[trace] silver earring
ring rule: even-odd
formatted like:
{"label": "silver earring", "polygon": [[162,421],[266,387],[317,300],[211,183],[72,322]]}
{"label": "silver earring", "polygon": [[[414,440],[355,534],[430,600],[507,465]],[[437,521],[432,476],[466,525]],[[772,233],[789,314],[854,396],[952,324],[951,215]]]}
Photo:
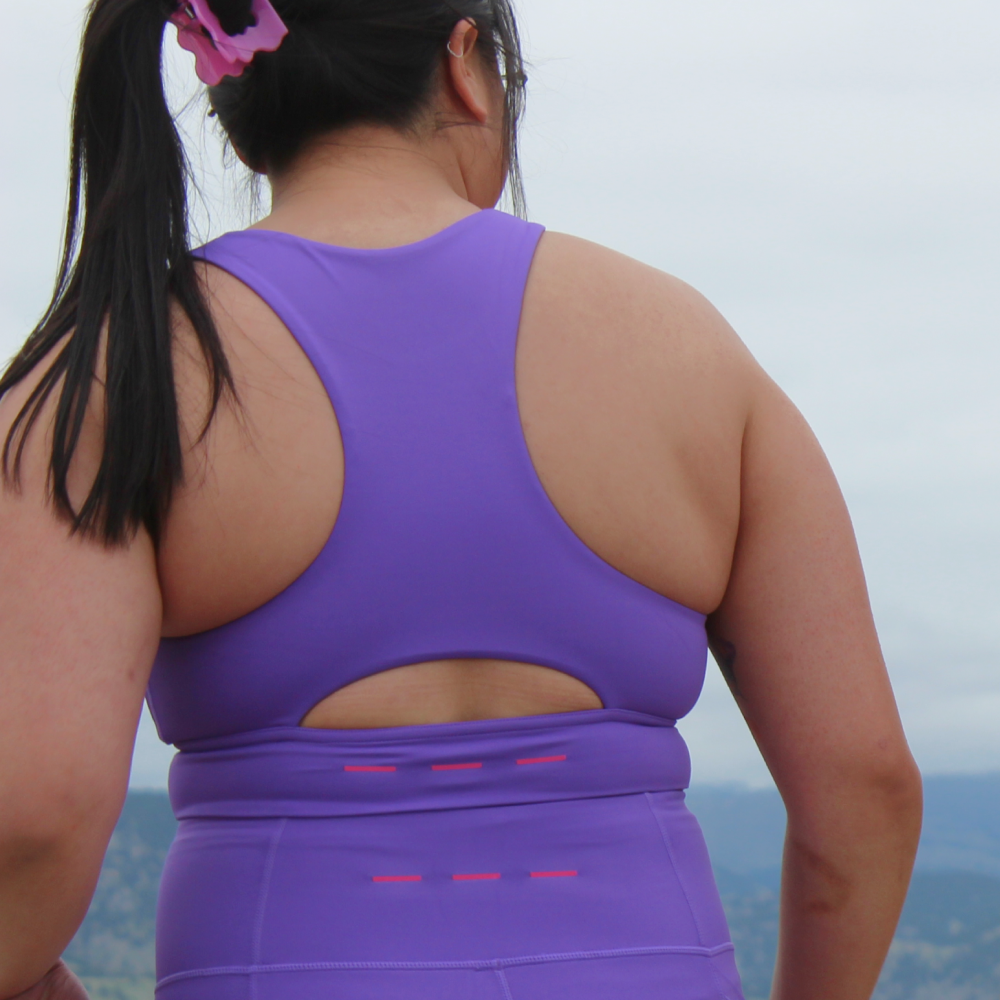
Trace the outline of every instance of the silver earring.
{"label": "silver earring", "polygon": [[463,58],[463,53],[457,53],[452,50],[450,40],[446,46],[448,52],[453,58],[459,59]]}

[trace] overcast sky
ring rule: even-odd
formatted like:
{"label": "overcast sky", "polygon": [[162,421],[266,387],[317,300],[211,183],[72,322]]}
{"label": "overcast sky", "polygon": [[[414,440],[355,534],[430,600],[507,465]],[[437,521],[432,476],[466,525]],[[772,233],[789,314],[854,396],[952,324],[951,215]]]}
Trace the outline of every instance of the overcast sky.
{"label": "overcast sky", "polygon": [[[996,389],[1000,365],[1000,141],[1000,7],[984,0],[794,0],[520,0],[531,78],[523,152],[531,217],[550,227],[596,240],[682,277],[708,295],[812,422],[840,478],[857,528],[879,628],[911,744],[925,773],[1000,770],[1000,572],[1000,403]],[[7,9],[0,41],[0,135],[0,355],[8,358],[43,306],[53,277],[64,200],[67,112],[82,3],[77,0],[36,0]],[[713,666],[702,702],[681,728],[692,747],[696,782],[767,782],[766,771]],[[144,724],[136,754],[134,785],[162,785],[169,756]],[[208,183],[209,236],[242,223],[214,185]],[[167,32],[175,93],[194,93],[192,69]],[[195,114],[185,119],[198,153],[211,166],[220,159]]]}

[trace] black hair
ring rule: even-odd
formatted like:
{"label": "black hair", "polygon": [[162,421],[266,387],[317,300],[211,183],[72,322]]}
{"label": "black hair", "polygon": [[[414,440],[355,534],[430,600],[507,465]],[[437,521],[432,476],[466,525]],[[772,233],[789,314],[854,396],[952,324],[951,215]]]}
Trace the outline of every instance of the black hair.
{"label": "black hair", "polygon": [[[188,163],[164,94],[161,63],[164,29],[179,0],[92,0],[86,21],[73,106],[69,203],[61,263],[53,296],[44,316],[0,379],[0,399],[48,358],[54,356],[13,422],[1,451],[4,484],[16,485],[27,437],[51,397],[57,392],[48,473],[52,503],[74,530],[113,545],[127,543],[142,526],[158,542],[174,490],[183,478],[183,462],[172,362],[172,308],[184,312],[198,339],[212,390],[206,429],[225,393],[236,394],[230,370],[189,248],[187,209]],[[415,123],[431,94],[454,26],[464,18],[475,22],[484,56],[494,62],[505,83],[504,149],[514,210],[524,211],[516,144],[525,78],[512,0],[271,0],[290,32],[277,52],[259,52],[241,77],[227,77],[209,92],[211,103],[231,141],[255,170],[279,169],[293,160],[311,138],[360,121],[404,128]],[[103,453],[90,493],[76,510],[66,484],[97,378],[104,386]],[[254,22],[251,0],[210,0],[211,9],[228,35],[239,35]]]}
{"label": "black hair", "polygon": [[[277,52],[259,54],[242,77],[227,77],[209,92],[213,108],[230,139],[255,170],[283,167],[311,137],[351,123],[367,121],[405,127],[414,120],[430,93],[445,46],[457,22],[467,18],[478,27],[480,52],[495,63],[505,81],[505,154],[510,172],[509,189],[516,211],[523,212],[523,196],[517,154],[517,128],[523,106],[525,74],[517,25],[509,0],[271,0],[290,32]],[[232,26],[244,30],[252,22],[245,0],[214,0],[212,7]]]}

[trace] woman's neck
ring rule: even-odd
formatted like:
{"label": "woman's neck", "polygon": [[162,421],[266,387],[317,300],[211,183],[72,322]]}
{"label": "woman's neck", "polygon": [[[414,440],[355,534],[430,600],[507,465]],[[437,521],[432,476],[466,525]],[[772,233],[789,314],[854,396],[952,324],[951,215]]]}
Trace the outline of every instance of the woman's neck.
{"label": "woman's neck", "polygon": [[272,191],[272,212],[253,228],[278,230],[337,245],[377,248],[417,241],[476,211],[469,198],[459,159],[448,141],[422,140],[385,127],[360,126],[313,142],[287,169],[269,175]]}

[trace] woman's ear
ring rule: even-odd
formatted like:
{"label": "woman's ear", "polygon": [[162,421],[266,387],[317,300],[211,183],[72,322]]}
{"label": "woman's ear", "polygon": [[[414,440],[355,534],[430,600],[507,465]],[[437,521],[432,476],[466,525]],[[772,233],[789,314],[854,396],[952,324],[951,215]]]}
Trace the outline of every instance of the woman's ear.
{"label": "woman's ear", "polygon": [[491,91],[483,70],[483,64],[476,52],[478,29],[473,21],[465,19],[458,22],[453,30],[447,46],[448,56],[448,75],[457,98],[470,114],[481,123],[485,123],[490,116],[491,102]]}
{"label": "woman's ear", "polygon": [[248,158],[236,144],[230,138],[229,144],[236,156],[247,168],[255,173],[263,175],[267,175],[268,171],[255,166],[249,162]]}
{"label": "woman's ear", "polygon": [[230,140],[230,145],[233,151],[240,161],[251,170],[255,169],[250,164],[241,150],[235,143]]}

